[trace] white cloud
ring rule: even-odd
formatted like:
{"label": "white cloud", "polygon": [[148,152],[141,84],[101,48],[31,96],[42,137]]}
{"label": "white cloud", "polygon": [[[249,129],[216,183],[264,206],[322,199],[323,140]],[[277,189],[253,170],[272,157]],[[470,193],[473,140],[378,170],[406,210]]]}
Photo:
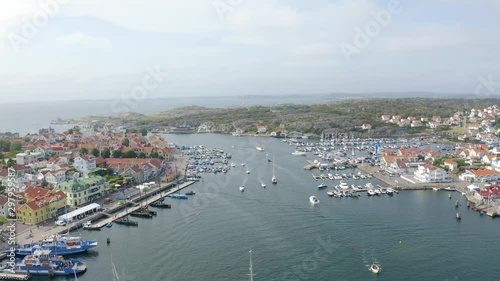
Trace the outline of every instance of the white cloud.
{"label": "white cloud", "polygon": [[61,44],[68,46],[76,46],[86,48],[98,49],[109,50],[111,49],[111,44],[109,40],[105,38],[96,37],[90,36],[81,32],[77,32],[64,36],[58,39]]}

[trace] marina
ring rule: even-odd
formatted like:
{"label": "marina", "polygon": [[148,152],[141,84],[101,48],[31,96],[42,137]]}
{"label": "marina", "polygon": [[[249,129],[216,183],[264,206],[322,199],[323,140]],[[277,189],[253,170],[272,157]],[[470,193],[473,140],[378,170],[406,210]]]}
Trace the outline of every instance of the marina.
{"label": "marina", "polygon": [[[240,249],[251,247],[259,258],[253,261],[259,271],[255,279],[283,280],[292,265],[308,258],[308,248],[304,248],[292,233],[329,243],[341,255],[350,255],[346,261],[350,268],[370,268],[372,258],[383,259],[384,270],[379,275],[389,279],[402,273],[394,266],[410,266],[400,259],[392,243],[405,247],[413,245],[436,228],[445,227],[451,233],[461,232],[449,222],[459,221],[463,228],[481,218],[473,210],[473,204],[467,212],[465,197],[458,191],[445,190],[446,186],[442,186],[438,192],[431,190],[403,191],[378,179],[376,173],[360,169],[361,165],[349,170],[328,170],[318,173],[300,169],[307,158],[293,156],[279,140],[271,140],[264,143],[267,151],[275,155],[271,162],[250,144],[248,149],[258,154],[254,159],[242,158],[240,153],[225,137],[204,134],[204,138],[215,138],[218,145],[231,155],[235,163],[245,163],[245,166],[236,165],[226,173],[204,173],[201,180],[186,182],[177,186],[153,188],[140,197],[129,200],[119,210],[107,210],[100,218],[87,218],[93,222],[86,224],[103,230],[95,232],[82,232],[86,236],[104,242],[95,248],[99,253],[98,261],[94,261],[92,250],[81,257],[90,269],[78,280],[94,280],[109,279],[106,258],[113,252],[118,269],[131,270],[125,274],[136,277],[141,270],[157,260],[164,262],[166,268],[154,273],[152,278],[160,280],[166,273],[174,280],[201,280],[200,272],[191,270],[173,259],[173,255],[181,255],[180,249],[168,247],[175,241],[192,245],[198,249],[209,249],[211,243],[219,243],[214,234],[206,237],[205,233],[217,233],[232,250],[217,257],[217,261],[211,262],[204,254],[194,251],[189,254],[196,262],[208,261],[207,266],[214,266],[221,261],[231,266],[223,275],[213,271],[211,279],[229,281],[226,275],[241,276],[239,269],[244,259],[234,259]],[[324,263],[324,268],[316,270],[313,275],[315,280],[326,280],[334,271],[337,275],[364,280],[371,272],[346,272],[340,269],[329,269]],[[104,227],[109,223],[119,224],[137,210],[152,219],[140,219],[140,227],[127,228],[122,226]],[[431,223],[418,207],[422,198],[429,202],[439,202],[431,206],[440,214]],[[243,233],[249,226],[256,227],[260,233],[234,239],[216,229],[222,228]],[[156,216],[144,210],[146,205],[166,204],[167,200],[171,210],[157,212]],[[298,260],[281,250],[269,249],[270,245],[274,247],[301,249],[302,254]],[[169,249],[166,257],[161,257],[156,245],[140,242],[144,239],[158,242]],[[283,271],[277,273],[267,266],[261,256],[270,256]],[[132,252],[141,255],[153,257],[137,264],[126,256]],[[408,221],[425,227],[418,230],[419,236],[410,236],[404,231],[416,231],[408,227]],[[458,264],[461,260],[438,254],[437,259],[445,260],[447,264]],[[432,272],[432,277],[428,274],[411,270],[419,278],[434,278],[441,270]],[[339,247],[332,241],[342,241],[348,238],[353,247]],[[324,217],[337,216],[338,223],[324,225]],[[273,177],[280,179],[280,184],[262,188],[262,184],[272,181]],[[318,227],[323,231],[336,233],[336,239],[317,233]],[[391,227],[390,237],[399,237],[394,243],[380,225]],[[454,240],[446,235],[446,240],[440,240],[439,245],[449,246]],[[191,197],[196,200],[178,200],[167,195]],[[427,247],[436,247],[435,243],[427,242],[421,252],[428,252]],[[341,262],[336,255],[328,255],[332,262]],[[250,174],[246,174],[246,166],[255,167]],[[466,245],[465,250],[469,253],[474,253],[474,249]],[[190,190],[181,195],[181,190],[190,185]],[[362,232],[374,233],[369,237],[363,237]],[[240,137],[241,140],[252,141],[250,137]],[[121,250],[120,246],[125,244],[130,248]],[[339,223],[343,225],[349,224],[348,228],[338,227]],[[300,229],[296,222],[297,219],[301,220]],[[373,196],[362,195],[367,194],[371,189]],[[184,238],[186,232],[190,234],[189,239]],[[254,200],[265,203],[255,205]],[[346,198],[336,200],[329,197]],[[469,236],[465,235],[457,243]],[[459,207],[454,206],[458,199]],[[238,190],[239,185],[245,192]],[[452,200],[447,199],[450,193]],[[460,213],[460,219],[455,217]]]}

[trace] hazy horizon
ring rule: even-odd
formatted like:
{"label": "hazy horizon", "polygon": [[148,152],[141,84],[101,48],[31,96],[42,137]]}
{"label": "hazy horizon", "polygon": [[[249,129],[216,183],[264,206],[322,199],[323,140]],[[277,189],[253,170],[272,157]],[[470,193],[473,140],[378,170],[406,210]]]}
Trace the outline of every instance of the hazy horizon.
{"label": "hazy horizon", "polygon": [[477,96],[498,95],[500,76],[498,67],[500,38],[493,34],[500,34],[500,1],[486,0],[478,3],[462,0],[415,1],[395,0],[319,0],[314,2],[274,0],[190,0],[101,1],[95,0],[18,0],[3,3],[0,18],[0,84],[2,102],[18,102],[38,100],[115,99],[135,95],[143,99],[194,96],[288,95],[314,93],[329,93],[432,92],[442,96],[452,93]]}

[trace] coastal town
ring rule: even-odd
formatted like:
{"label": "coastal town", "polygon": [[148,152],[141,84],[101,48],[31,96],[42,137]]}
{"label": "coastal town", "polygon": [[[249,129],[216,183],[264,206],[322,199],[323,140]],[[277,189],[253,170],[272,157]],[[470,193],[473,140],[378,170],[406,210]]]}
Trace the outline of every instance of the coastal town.
{"label": "coastal town", "polygon": [[[0,219],[4,224],[1,238],[4,243],[8,241],[7,221],[15,218],[19,243],[26,243],[46,239],[50,235],[81,227],[89,229],[103,227],[117,220],[122,220],[142,206],[142,200],[148,198],[152,202],[172,193],[177,183],[185,183],[182,188],[199,179],[199,168],[187,159],[192,153],[219,154],[221,167],[206,170],[216,172],[229,170],[229,156],[221,151],[195,147],[193,151],[183,150],[168,142],[164,134],[134,127],[129,128],[96,122],[92,122],[84,126],[80,124],[60,133],[50,127],[28,135],[6,134],[0,140],[3,164],[0,174],[3,195],[0,199]],[[331,172],[327,175],[316,175],[315,179],[357,179],[357,174],[333,175],[332,171],[342,165],[356,167],[370,177],[374,177],[395,190],[426,189],[458,191],[467,198],[467,206],[479,212],[494,216],[500,214],[500,184],[500,145],[497,119],[500,112],[495,104],[485,108],[456,113],[452,116],[412,117],[403,117],[399,115],[380,115],[380,121],[403,127],[425,127],[429,129],[425,135],[399,138],[351,138],[347,135],[322,134],[320,140],[311,140],[311,135],[296,131],[269,132],[265,124],[259,122],[253,130],[247,130],[237,127],[232,136],[260,136],[281,138],[296,149],[295,155],[308,155],[321,158],[321,162],[311,160],[308,169],[317,168]],[[446,137],[431,134],[436,130],[444,126],[454,132]],[[176,134],[198,133],[186,127],[180,127],[169,132]],[[73,212],[79,213],[70,221],[61,221],[60,217]],[[205,124],[200,124],[197,132],[210,133],[211,128]],[[372,125],[365,123],[359,127],[363,130],[371,130]],[[367,153],[368,157],[355,157],[355,151]],[[371,191],[352,185],[352,191]],[[11,200],[15,200],[15,214],[11,209]],[[15,188],[14,192],[7,191],[7,186]],[[90,221],[101,221],[96,224],[85,224]],[[124,206],[129,204],[129,210],[124,211]],[[335,155],[343,156],[338,160]],[[346,157],[352,151],[352,157]]]}

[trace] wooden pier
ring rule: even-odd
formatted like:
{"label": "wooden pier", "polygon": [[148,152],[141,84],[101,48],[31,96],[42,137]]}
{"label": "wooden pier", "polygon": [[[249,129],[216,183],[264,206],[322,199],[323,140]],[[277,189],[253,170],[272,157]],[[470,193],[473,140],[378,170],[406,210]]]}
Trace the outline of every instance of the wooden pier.
{"label": "wooden pier", "polygon": [[165,192],[163,191],[159,192],[158,189],[145,194],[142,198],[138,198],[139,200],[130,201],[126,201],[125,205],[126,204],[131,204],[136,206],[127,207],[126,210],[121,211],[115,214],[105,214],[110,216],[100,221],[96,224],[93,224],[92,227],[101,228],[105,226],[109,223],[117,219],[122,218],[126,216],[135,211],[139,210],[143,201],[149,202],[151,203],[178,191],[183,189],[192,184],[196,181],[188,181],[184,183],[179,185],[177,187]]}
{"label": "wooden pier", "polygon": [[[344,165],[331,163],[327,163],[329,164],[324,168],[328,168],[331,170],[337,170],[338,167],[345,167],[346,169],[350,169],[355,168],[358,166],[354,164],[348,164]],[[318,169],[320,168],[320,164],[328,164],[326,163],[316,163],[310,160],[306,160],[308,163],[308,165],[304,166],[304,170]]]}

